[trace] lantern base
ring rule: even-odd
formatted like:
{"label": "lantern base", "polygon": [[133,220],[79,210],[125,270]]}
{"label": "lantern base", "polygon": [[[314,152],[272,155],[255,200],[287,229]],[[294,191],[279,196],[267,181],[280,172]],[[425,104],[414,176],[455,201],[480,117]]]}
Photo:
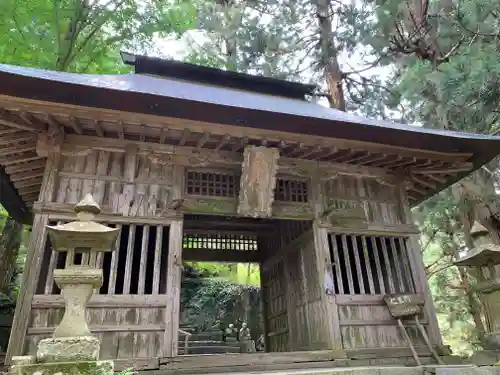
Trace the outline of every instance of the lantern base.
{"label": "lantern base", "polygon": [[63,374],[80,375],[114,375],[114,370],[113,361],[81,361],[79,362],[64,362],[46,363],[24,364],[15,364],[10,367],[9,371],[9,375],[35,375],[39,374],[48,375],[59,375]]}
{"label": "lantern base", "polygon": [[81,337],[73,337],[51,338],[41,340],[38,344],[36,359],[36,363],[59,362],[82,361],[95,361],[99,358],[100,344],[99,340],[97,338],[90,336],[83,336]]}

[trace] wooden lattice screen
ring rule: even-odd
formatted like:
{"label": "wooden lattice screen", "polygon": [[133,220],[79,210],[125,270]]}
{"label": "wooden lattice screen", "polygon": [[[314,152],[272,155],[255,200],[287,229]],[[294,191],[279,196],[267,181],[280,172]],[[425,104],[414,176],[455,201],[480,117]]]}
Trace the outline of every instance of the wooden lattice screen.
{"label": "wooden lattice screen", "polygon": [[408,258],[407,240],[403,237],[371,237],[358,235],[330,234],[329,239],[331,254],[331,258],[334,263],[333,272],[335,280],[335,293],[340,294],[369,294],[373,295],[378,294],[409,292],[414,292],[415,288]]}
{"label": "wooden lattice screen", "polygon": [[[226,171],[205,171],[191,170],[186,172],[185,184],[186,194],[191,195],[203,196],[226,197],[234,198],[238,196],[240,186],[240,175]],[[300,202],[298,203],[308,202],[309,185],[307,180],[300,180],[285,178],[278,178],[276,183],[275,194],[275,200],[287,202]]]}
{"label": "wooden lattice screen", "polygon": [[[103,269],[103,285],[96,293],[100,294],[119,295],[138,294],[136,295],[161,294],[166,293],[166,276],[169,232],[169,227],[161,225],[141,225],[133,224],[127,225],[108,223],[102,223],[111,227],[118,227],[120,231],[114,252],[98,253],[96,261],[97,266]],[[42,265],[36,294],[55,295],[60,294],[60,290],[53,281],[53,270],[57,268],[64,268],[66,261],[66,252],[53,252],[49,237],[43,254]],[[88,254],[77,254],[74,260],[75,264],[89,264]],[[56,225],[55,221],[49,225]]]}
{"label": "wooden lattice screen", "polygon": [[220,233],[222,234],[210,234],[200,233],[198,234],[185,234],[183,241],[183,247],[186,249],[196,249],[219,250],[246,251],[258,251],[257,240],[257,236],[251,235],[237,235]]}
{"label": "wooden lattice screen", "polygon": [[235,174],[230,174],[226,172],[213,172],[191,171],[187,171],[186,176],[186,193],[190,195],[210,196],[231,197],[237,197],[239,193],[239,176]]}
{"label": "wooden lattice screen", "polygon": [[276,187],[275,192],[275,200],[279,201],[296,202],[308,202],[308,182],[305,180],[281,179],[277,179]]}

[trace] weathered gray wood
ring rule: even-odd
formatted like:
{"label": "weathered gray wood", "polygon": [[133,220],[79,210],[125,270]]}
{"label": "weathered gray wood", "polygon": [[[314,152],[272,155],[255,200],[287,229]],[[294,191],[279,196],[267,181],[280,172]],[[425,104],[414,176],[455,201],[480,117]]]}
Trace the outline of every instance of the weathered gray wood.
{"label": "weathered gray wood", "polygon": [[32,235],[22,280],[21,288],[16,306],[8,348],[6,353],[5,362],[8,366],[13,356],[22,355],[31,309],[31,305],[36,288],[36,284],[39,276],[42,251],[45,247],[46,241],[46,226],[48,223],[48,215],[35,215],[32,228]]}
{"label": "weathered gray wood", "polygon": [[274,148],[247,146],[244,151],[244,159],[242,165],[242,175],[240,181],[240,187],[238,213],[243,216],[254,217],[270,217],[272,214],[272,204],[274,200],[274,191],[276,184],[276,175],[278,168],[279,150]]}

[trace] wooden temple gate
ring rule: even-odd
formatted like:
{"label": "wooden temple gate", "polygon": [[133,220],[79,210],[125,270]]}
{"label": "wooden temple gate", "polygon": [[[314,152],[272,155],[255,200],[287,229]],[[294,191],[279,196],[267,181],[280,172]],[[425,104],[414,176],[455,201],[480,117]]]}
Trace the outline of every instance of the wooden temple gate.
{"label": "wooden temple gate", "polygon": [[[423,321],[435,346],[442,344],[418,243],[418,229],[411,221],[410,205],[417,204],[495,157],[499,139],[426,130],[366,119],[317,106],[304,98],[314,93],[314,87],[127,54],[125,60],[140,70],[136,75],[108,76],[104,83],[97,77],[4,66],[0,67],[0,77],[5,83],[0,89],[0,164],[0,202],[21,221],[32,222],[32,237],[6,358],[33,352],[38,339],[49,336],[62,315],[62,300],[51,273],[65,264],[65,257],[53,254],[45,229],[47,224],[74,220],[73,206],[89,192],[101,207],[100,221],[120,228],[116,253],[102,255],[98,262],[104,269],[104,284],[91,298],[88,314],[91,330],[102,339],[101,358],[118,358],[145,369],[159,368],[163,357],[168,364],[183,360],[202,367],[207,357],[177,356],[182,260],[246,262],[260,263],[267,351],[275,354],[258,360],[271,363],[286,356],[288,361],[346,358],[413,358],[383,300],[383,295],[396,292],[423,293],[426,299]],[[410,333],[421,352],[422,344],[410,322]]]}
{"label": "wooden temple gate", "polygon": [[[176,356],[181,260],[256,262],[261,264],[267,351],[276,352],[333,349],[397,348],[406,346],[381,299],[386,292],[415,292],[413,277],[418,271],[418,263],[411,260],[411,231],[398,190],[375,180],[349,176],[337,176],[320,182],[312,189],[314,180],[284,175],[278,176],[273,205],[277,219],[243,219],[246,230],[228,231],[226,216],[237,218],[240,172],[236,169],[203,169],[169,165],[141,153],[138,148],[129,145],[121,151],[94,150],[80,153],[60,154],[54,182],[54,194],[46,209],[41,203],[38,209],[50,213],[42,215],[49,224],[68,221],[72,216],[68,209],[87,193],[92,193],[96,201],[103,206],[102,220],[107,224],[121,229],[116,252],[105,254],[97,261],[104,269],[105,282],[90,301],[88,317],[92,331],[102,339],[102,358],[147,358]],[[39,340],[50,335],[62,315],[63,301],[52,279],[53,268],[64,268],[64,255],[57,256],[45,239],[44,251],[41,255],[39,275],[33,300],[25,347],[27,353],[33,353]],[[194,213],[183,225],[182,215],[168,219],[156,216],[167,210],[176,197],[183,197],[183,205]],[[329,221],[314,218],[313,211],[319,190],[323,206],[335,205],[337,214],[329,217]],[[187,233],[193,242],[190,247],[182,242]],[[331,280],[333,289],[329,291],[326,279]],[[406,235],[393,231],[408,230]]]}

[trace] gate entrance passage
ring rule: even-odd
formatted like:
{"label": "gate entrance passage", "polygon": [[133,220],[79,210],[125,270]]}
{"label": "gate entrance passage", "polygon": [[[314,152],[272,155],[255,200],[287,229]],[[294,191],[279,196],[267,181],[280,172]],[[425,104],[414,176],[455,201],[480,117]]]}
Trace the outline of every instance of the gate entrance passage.
{"label": "gate entrance passage", "polygon": [[[183,262],[219,262],[230,263],[234,266],[246,264],[260,268],[260,291],[257,290],[254,296],[243,296],[240,301],[234,301],[231,313],[233,318],[217,316],[224,313],[216,306],[211,313],[203,312],[207,322],[201,322],[194,333],[192,326],[184,322],[182,301],[180,308],[180,321],[179,354],[205,354],[254,351],[281,352],[300,350],[310,350],[311,346],[318,348],[328,348],[329,338],[324,320],[315,319],[316,309],[321,309],[321,290],[315,261],[314,244],[311,221],[242,218],[208,215],[184,215]],[[241,336],[242,322],[249,327],[252,344],[250,349],[246,347]],[[243,321],[243,317],[249,317],[249,311],[237,311],[242,309],[260,313],[260,322]],[[200,350],[200,340],[207,344],[207,348]],[[231,329],[238,342],[228,341],[232,336]],[[245,301],[246,297],[253,301]]]}

